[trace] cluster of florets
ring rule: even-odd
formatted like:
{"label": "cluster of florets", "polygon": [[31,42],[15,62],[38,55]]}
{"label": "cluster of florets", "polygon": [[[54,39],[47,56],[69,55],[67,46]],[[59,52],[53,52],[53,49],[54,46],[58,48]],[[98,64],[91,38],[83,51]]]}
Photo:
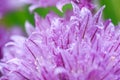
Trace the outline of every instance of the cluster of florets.
{"label": "cluster of florets", "polygon": [[[2,76],[1,78],[2,80],[6,79],[13,80],[17,79],[18,80],[119,80],[120,78],[120,33],[119,26],[115,27],[110,20],[108,20],[104,22],[101,18],[102,12],[104,8],[103,6],[95,15],[94,13],[94,15],[88,7],[81,5],[85,5],[83,3],[78,5],[78,3],[74,1],[71,1],[73,8],[70,12],[65,14],[65,16],[61,18],[53,13],[49,13],[46,17],[45,19],[41,18],[38,14],[35,13],[35,29],[30,23],[26,22],[26,30],[29,36],[30,37],[26,38],[22,36],[12,36],[11,39],[12,41],[6,44],[4,51],[4,56],[0,64]],[[68,0],[63,0],[66,1]]]}

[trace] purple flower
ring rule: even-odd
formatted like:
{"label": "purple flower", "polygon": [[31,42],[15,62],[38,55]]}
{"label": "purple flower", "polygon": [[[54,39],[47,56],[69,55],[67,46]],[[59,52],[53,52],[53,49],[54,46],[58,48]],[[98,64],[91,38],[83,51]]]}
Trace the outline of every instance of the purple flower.
{"label": "purple flower", "polygon": [[119,80],[120,78],[120,29],[119,31],[120,26],[115,27],[110,20],[103,22],[101,18],[103,7],[94,15],[92,15],[91,11],[87,8],[85,7],[79,8],[79,6],[72,2],[73,8],[72,14],[71,15],[67,15],[63,18],[58,17],[58,16],[53,13],[48,14],[45,19],[40,18],[36,13],[35,16],[35,24],[36,28],[30,28],[33,26],[28,23],[29,22],[26,23],[27,31],[30,36],[26,39],[25,37],[19,36],[14,36],[10,39],[13,41],[6,44],[6,45],[4,58],[1,61],[1,71],[2,75],[1,80],[6,80],[4,79],[13,80],[66,80]]}

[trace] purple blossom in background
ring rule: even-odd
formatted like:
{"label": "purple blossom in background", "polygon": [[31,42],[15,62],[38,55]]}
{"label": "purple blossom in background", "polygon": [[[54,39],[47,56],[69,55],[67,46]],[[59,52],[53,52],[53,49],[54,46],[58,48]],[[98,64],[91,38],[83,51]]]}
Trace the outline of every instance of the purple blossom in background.
{"label": "purple blossom in background", "polygon": [[55,6],[61,11],[62,11],[62,7],[66,4],[71,3],[71,1],[75,2],[78,6],[82,8],[82,7],[86,7],[90,9],[93,9],[94,7],[92,4],[92,0],[48,0],[50,1],[44,0],[29,0],[25,2],[33,5],[30,6],[30,10],[31,12],[35,9],[39,7],[44,7]]}
{"label": "purple blossom in background", "polygon": [[6,29],[2,27],[0,27],[0,60],[3,56],[2,52],[3,54],[2,49],[4,45],[8,40],[8,34]]}
{"label": "purple blossom in background", "polygon": [[0,18],[5,14],[10,11],[18,9],[18,7],[20,7],[24,5],[25,3],[25,1],[23,0],[0,0]]}
{"label": "purple blossom in background", "polygon": [[5,44],[9,41],[10,41],[10,36],[13,35],[23,35],[23,33],[21,29],[17,27],[14,27],[10,29],[6,29],[5,27],[0,27],[0,59],[2,59],[3,55],[3,49]]}
{"label": "purple blossom in background", "polygon": [[48,14],[45,19],[42,19],[39,15],[35,14],[35,26],[36,28],[34,29],[31,24],[27,22],[26,25],[26,30],[29,35],[30,36],[26,39],[25,37],[21,36],[12,36],[11,39],[12,41],[6,44],[6,46],[4,50],[4,57],[1,61],[0,65],[0,69],[2,74],[1,80],[119,80],[120,78],[120,26],[115,27],[110,20],[103,22],[101,18],[103,7],[94,15],[92,13],[88,8],[84,7],[81,8],[79,5],[74,2],[72,2],[73,10],[71,13],[71,15],[67,15],[62,18],[59,17],[53,13]]}

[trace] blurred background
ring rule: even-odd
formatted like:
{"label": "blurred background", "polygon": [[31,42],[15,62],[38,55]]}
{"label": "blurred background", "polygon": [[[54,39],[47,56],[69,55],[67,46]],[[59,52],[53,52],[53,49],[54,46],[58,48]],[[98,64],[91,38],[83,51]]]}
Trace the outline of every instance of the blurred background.
{"label": "blurred background", "polygon": [[111,19],[114,24],[117,25],[119,24],[120,20],[120,0],[99,0],[100,7],[101,6],[105,5],[106,6],[103,13],[103,18],[106,19]]}
{"label": "blurred background", "polygon": [[[24,5],[14,10],[6,11],[6,12],[3,16],[1,13],[0,18],[0,25],[4,26],[8,28],[10,28],[14,26],[18,26],[22,28],[23,30],[25,26],[24,25],[26,20],[27,20],[32,24],[34,25],[34,18],[33,13],[30,13],[29,10],[29,5]],[[109,17],[116,26],[119,22],[120,20],[120,0],[97,0],[94,2],[98,1],[97,4],[98,5],[100,6],[98,7],[105,5],[106,5],[106,6],[103,13],[103,18],[105,19],[109,19]],[[33,11],[37,12],[40,16],[45,17],[45,16],[49,11],[53,11],[59,15],[60,16],[61,16],[65,13],[60,12],[56,7],[50,7],[46,8],[38,8]],[[68,9],[72,9],[72,6],[69,4],[65,5],[63,8],[63,12],[64,12]],[[2,3],[6,3],[1,0],[0,1],[0,6],[4,5],[6,5]],[[5,7],[0,7],[0,11],[6,7],[4,6]]]}

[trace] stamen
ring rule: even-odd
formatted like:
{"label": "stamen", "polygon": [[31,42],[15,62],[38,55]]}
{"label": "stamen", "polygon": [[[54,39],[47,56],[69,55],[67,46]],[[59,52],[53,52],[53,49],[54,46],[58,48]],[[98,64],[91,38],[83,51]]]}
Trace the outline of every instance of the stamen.
{"label": "stamen", "polygon": [[120,45],[120,42],[114,51],[115,52],[116,52]]}
{"label": "stamen", "polygon": [[19,72],[18,71],[14,71],[17,73],[21,76],[26,80],[31,80],[29,79]]}
{"label": "stamen", "polygon": [[92,36],[91,41],[92,42],[98,29],[99,28],[97,28]]}
{"label": "stamen", "polygon": [[36,61],[36,58],[34,54],[26,44],[25,45],[26,47],[30,52]]}
{"label": "stamen", "polygon": [[83,30],[83,34],[82,38],[84,39],[85,33],[87,29],[89,19],[89,15],[87,15],[87,20],[84,31]]}

